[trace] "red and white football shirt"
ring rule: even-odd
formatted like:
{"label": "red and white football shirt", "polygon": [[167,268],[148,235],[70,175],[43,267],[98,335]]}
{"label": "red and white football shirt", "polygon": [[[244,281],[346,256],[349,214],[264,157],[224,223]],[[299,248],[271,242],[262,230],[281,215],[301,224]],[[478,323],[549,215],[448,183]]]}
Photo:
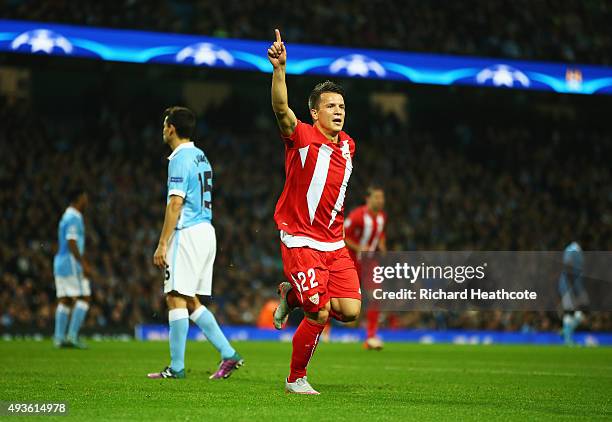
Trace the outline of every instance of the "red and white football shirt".
{"label": "red and white football shirt", "polygon": [[[362,250],[366,250],[372,252],[376,251],[380,241],[385,235],[384,231],[387,217],[383,210],[376,213],[370,212],[365,204],[353,210],[349,215],[345,222],[345,236],[350,240],[360,245]],[[354,259],[358,258],[357,254],[352,250],[350,250],[351,257]]]}
{"label": "red and white football shirt", "polygon": [[274,217],[281,234],[281,241],[288,247],[308,247],[322,251],[333,251],[345,246],[343,238],[344,210],[344,200],[349,179],[353,169],[352,160],[355,150],[355,144],[352,138],[342,131],[338,134],[338,143],[331,142],[314,126],[299,121],[292,135],[283,137],[285,144],[285,167],[286,179],[283,191],[277,203]]}

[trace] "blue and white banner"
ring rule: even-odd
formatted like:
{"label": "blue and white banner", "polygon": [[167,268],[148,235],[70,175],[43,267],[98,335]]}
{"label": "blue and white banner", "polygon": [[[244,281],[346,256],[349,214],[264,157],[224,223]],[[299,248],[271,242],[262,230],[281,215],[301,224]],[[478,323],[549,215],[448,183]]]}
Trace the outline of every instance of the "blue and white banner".
{"label": "blue and white banner", "polygon": [[[464,344],[524,344],[557,345],[563,344],[563,339],[558,333],[550,332],[536,332],[530,333],[475,330],[448,330],[444,331],[399,329],[397,330],[379,330],[378,334],[385,342],[408,342],[428,344],[441,343]],[[279,341],[290,342],[295,330],[294,326],[280,331],[272,329],[263,329],[250,326],[223,326],[222,328],[227,337],[232,341]],[[168,325],[138,325],[135,329],[135,339],[144,340],[168,340]],[[342,327],[333,327],[330,336],[330,341],[351,343],[365,341],[365,331],[361,329],[354,329]],[[585,333],[577,332],[574,337],[576,344],[588,346],[612,346],[612,333]],[[202,332],[196,327],[191,326],[188,335],[189,340],[205,341],[206,339]]]}
{"label": "blue and white banner", "polygon": [[[402,52],[287,44],[288,54],[287,73],[297,75],[305,74],[404,81],[418,84],[483,86],[548,91],[579,94],[612,94],[612,67],[575,64],[552,63]],[[270,29],[270,41],[253,41],[128,30],[119,30],[0,19],[0,51],[17,53],[74,57],[133,63],[158,63],[271,72],[272,68],[266,56],[268,47],[273,40],[273,31]]]}

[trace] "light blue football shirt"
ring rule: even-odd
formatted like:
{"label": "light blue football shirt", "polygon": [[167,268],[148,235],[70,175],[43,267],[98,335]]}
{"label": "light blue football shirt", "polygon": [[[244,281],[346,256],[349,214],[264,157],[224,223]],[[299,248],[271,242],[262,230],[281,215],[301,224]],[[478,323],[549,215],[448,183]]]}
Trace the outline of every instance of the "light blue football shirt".
{"label": "light blue football shirt", "polygon": [[213,175],[212,168],[203,151],[195,146],[192,141],[178,146],[169,157],[168,176],[168,187],[167,204],[170,200],[170,195],[176,195],[182,197],[185,201],[177,225],[176,230],[184,229],[205,222],[211,223],[212,219],[212,181]]}
{"label": "light blue football shirt", "polygon": [[578,243],[574,241],[567,246],[564,251],[563,257],[563,261],[565,265],[573,267],[574,270],[580,272],[582,271],[583,263],[583,254],[582,249]]}
{"label": "light blue football shirt", "polygon": [[81,255],[85,252],[85,228],[82,214],[76,208],[69,206],[65,211],[59,223],[58,230],[58,251],[54,258],[54,274],[56,277],[81,276],[83,272],[81,266],[71,253],[68,247],[68,240],[76,240],[78,248]]}
{"label": "light blue football shirt", "polygon": [[565,249],[563,255],[563,260],[564,268],[560,275],[559,284],[559,291],[562,296],[568,293],[579,294],[584,290],[582,282],[582,277],[584,258],[582,249],[577,242],[571,242]]}

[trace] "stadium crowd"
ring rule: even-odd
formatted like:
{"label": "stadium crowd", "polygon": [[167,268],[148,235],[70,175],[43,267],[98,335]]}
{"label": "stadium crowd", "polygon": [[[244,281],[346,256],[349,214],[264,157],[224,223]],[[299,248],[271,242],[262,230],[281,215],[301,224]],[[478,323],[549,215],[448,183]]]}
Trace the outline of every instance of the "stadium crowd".
{"label": "stadium crowd", "polygon": [[[84,216],[87,232],[86,256],[94,267],[92,304],[84,330],[123,330],[143,322],[162,322],[166,316],[161,275],[151,262],[163,219],[168,148],[161,141],[160,105],[144,103],[135,109],[99,101],[103,106],[73,113],[38,113],[28,101],[0,101],[0,155],[0,264],[0,330],[25,329],[49,330],[52,326],[55,301],[52,261],[57,241],[57,223],[66,206],[65,193],[72,185],[81,184],[90,192],[90,205]],[[612,153],[612,138],[609,133],[572,126],[561,131],[545,125],[472,125],[468,123],[451,127],[411,128],[390,115],[382,115],[374,109],[368,110],[367,126],[357,117],[348,123],[359,144],[346,209],[359,205],[368,182],[380,181],[387,191],[388,243],[390,250],[562,250],[571,240],[579,240],[587,250],[612,250],[612,179],[608,160]],[[220,323],[254,324],[265,302],[275,297],[275,288],[282,276],[278,235],[271,216],[283,183],[283,149],[274,126],[273,116],[265,110],[249,115],[240,126],[229,124],[236,112],[236,101],[230,99],[200,118],[196,143],[206,151],[214,170],[213,220],[219,244],[215,269],[213,307]],[[511,330],[555,329],[560,325],[558,313],[415,313],[397,315],[392,325],[425,328],[448,328],[457,327]],[[612,329],[610,313],[596,313],[588,324],[592,330]]]}
{"label": "stadium crowd", "polygon": [[606,0],[546,0],[532,1],[528,0],[483,2],[475,0],[456,2],[404,0],[360,0],[356,1],[322,0],[291,2],[279,0],[251,1],[227,0],[222,3],[208,0],[189,1],[181,0],[123,0],[110,2],[93,0],[70,1],[0,0],[3,18],[162,31],[190,33],[232,38],[271,39],[273,27],[282,28],[285,42],[408,50],[430,52],[606,64],[612,64],[612,32],[608,30],[612,17],[612,4]]}

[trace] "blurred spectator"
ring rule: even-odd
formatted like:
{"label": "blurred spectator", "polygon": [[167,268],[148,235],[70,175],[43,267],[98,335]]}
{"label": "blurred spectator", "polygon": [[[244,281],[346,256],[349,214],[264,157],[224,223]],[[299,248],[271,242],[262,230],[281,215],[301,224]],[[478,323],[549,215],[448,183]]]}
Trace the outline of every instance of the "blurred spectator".
{"label": "blurred spectator", "polygon": [[[162,322],[166,314],[162,291],[162,276],[151,263],[164,211],[167,148],[161,141],[159,115],[162,105],[144,102],[137,107],[104,106],[52,114],[40,111],[26,102],[9,103],[0,99],[0,214],[0,329],[42,329],[51,327],[55,294],[51,263],[56,246],[56,224],[67,204],[64,195],[71,184],[82,183],[90,190],[91,206],[86,216],[87,234],[86,254],[101,277],[92,281],[93,298],[85,328],[109,331],[122,330],[143,322]],[[375,178],[384,184],[388,195],[388,245],[390,250],[560,250],[578,234],[586,250],[612,250],[612,181],[609,159],[612,155],[612,135],[578,125],[562,130],[538,123],[514,122],[510,125],[484,123],[414,129],[371,108],[354,117],[351,133],[360,133],[354,173],[347,202],[348,209],[360,202],[365,186]],[[274,128],[256,128],[248,121],[239,126],[227,123],[235,117],[237,100],[232,99],[205,114],[206,130],[196,138],[212,162],[215,173],[213,221],[217,231],[218,249],[214,278],[214,300],[211,306],[221,323],[256,324],[261,311],[268,312],[282,274],[278,234],[271,215],[283,186],[283,147]],[[559,323],[557,315],[545,313],[410,313],[398,314],[392,325],[425,328],[478,328],[512,330],[554,329]],[[610,313],[597,313],[589,321],[591,329],[612,330]],[[101,98],[90,97],[91,104],[105,104]]]}
{"label": "blurred spectator", "polygon": [[257,321],[257,327],[260,328],[271,329],[275,329],[273,321],[273,313],[277,307],[280,301],[273,299],[268,299],[264,304],[259,314]]}

